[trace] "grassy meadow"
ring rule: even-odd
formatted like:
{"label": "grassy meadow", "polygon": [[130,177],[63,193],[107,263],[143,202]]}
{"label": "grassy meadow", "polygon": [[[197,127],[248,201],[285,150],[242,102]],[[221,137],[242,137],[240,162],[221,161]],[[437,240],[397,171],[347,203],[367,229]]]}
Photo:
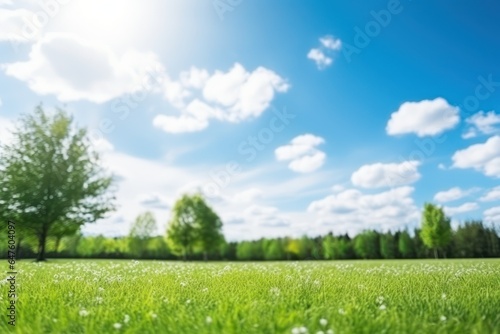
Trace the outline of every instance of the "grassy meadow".
{"label": "grassy meadow", "polygon": [[[34,333],[311,333],[500,333],[500,260],[464,260],[315,262],[261,263],[256,262],[242,263],[194,263],[116,260],[52,260],[46,263],[18,262],[17,288],[18,295],[16,327],[8,326],[5,320],[0,323],[0,332]],[[3,280],[1,300],[5,306],[7,283]]]}

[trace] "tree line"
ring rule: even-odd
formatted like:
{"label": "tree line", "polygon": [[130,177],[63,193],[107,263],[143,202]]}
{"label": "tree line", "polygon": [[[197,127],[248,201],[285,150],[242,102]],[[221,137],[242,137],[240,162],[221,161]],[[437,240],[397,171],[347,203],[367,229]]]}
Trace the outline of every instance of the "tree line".
{"label": "tree line", "polygon": [[114,177],[102,168],[99,155],[92,145],[85,128],[78,128],[71,117],[61,109],[50,115],[39,105],[33,114],[23,115],[14,133],[12,142],[0,146],[0,219],[4,222],[0,227],[0,249],[5,255],[7,220],[16,221],[16,253],[18,257],[35,257],[37,261],[43,261],[47,257],[172,259],[263,260],[348,259],[382,259],[444,257],[500,257],[500,243],[498,231],[480,221],[469,221],[452,231],[450,218],[446,216],[442,208],[427,202],[422,213],[421,227],[412,231],[382,232],[367,230],[355,236],[329,234],[324,236],[293,238],[264,238],[252,241],[228,242],[224,238],[221,219],[200,194],[185,194],[175,203],[165,236],[157,236],[157,224],[153,214],[146,212],[136,217],[127,237],[84,236],[81,232],[82,225],[100,220],[114,210]]}
{"label": "tree line", "polygon": [[[426,245],[422,237],[422,228],[383,233],[373,230],[367,230],[355,236],[329,234],[316,237],[303,236],[299,238],[284,237],[280,238],[262,238],[257,240],[233,242],[222,241],[215,247],[204,249],[201,245],[193,246],[188,255],[169,242],[168,237],[137,233],[137,222],[147,220],[150,232],[156,229],[156,222],[150,213],[144,213],[137,218],[129,234],[122,237],[86,236],[79,232],[74,235],[65,237],[58,243],[56,236],[49,239],[47,247],[49,257],[58,258],[102,258],[137,259],[178,260],[182,259],[197,260],[209,259],[214,260],[245,261],[320,260],[380,259],[419,259],[435,257],[434,250]],[[472,220],[460,225],[452,232],[448,244],[439,251],[445,258],[487,258],[500,257],[500,238],[498,232],[492,227],[487,226],[481,221]],[[26,241],[19,251],[21,257],[36,257],[36,242]],[[7,244],[1,241],[0,248]]]}

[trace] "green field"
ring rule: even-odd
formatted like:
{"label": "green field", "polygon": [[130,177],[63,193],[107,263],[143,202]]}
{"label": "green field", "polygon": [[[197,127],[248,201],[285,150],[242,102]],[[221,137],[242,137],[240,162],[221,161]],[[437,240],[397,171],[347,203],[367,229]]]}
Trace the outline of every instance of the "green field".
{"label": "green field", "polygon": [[[15,327],[8,326],[5,314],[0,325],[0,332],[37,333],[305,333],[500,333],[500,260],[388,261],[254,263],[183,263],[177,262],[129,261],[54,260],[46,263],[18,262],[18,282],[17,322]],[[3,280],[1,300],[3,305],[7,305],[7,284]]]}

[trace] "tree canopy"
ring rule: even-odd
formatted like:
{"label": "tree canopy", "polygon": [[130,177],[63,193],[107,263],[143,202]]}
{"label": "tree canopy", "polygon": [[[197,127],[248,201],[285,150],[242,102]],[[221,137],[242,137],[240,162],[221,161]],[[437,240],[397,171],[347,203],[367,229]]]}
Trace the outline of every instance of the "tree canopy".
{"label": "tree canopy", "polygon": [[189,195],[185,194],[175,204],[173,210],[173,216],[169,224],[167,232],[167,238],[172,248],[179,253],[186,259],[193,251],[195,247],[200,248],[204,254],[206,260],[209,252],[214,250],[224,242],[224,238],[222,232],[222,222],[219,217],[205,201],[201,194]]}
{"label": "tree canopy", "polygon": [[13,141],[0,147],[0,212],[17,220],[16,224],[22,228],[23,233],[34,235],[38,241],[37,261],[44,260],[47,239],[53,233],[64,235],[75,233],[80,225],[93,222],[103,217],[114,208],[113,201],[114,197],[109,190],[112,184],[112,177],[101,167],[98,153],[93,150],[85,129],[75,126],[72,117],[60,108],[53,114],[46,113],[40,105],[33,114],[24,114],[13,135]]}
{"label": "tree canopy", "polygon": [[446,216],[442,208],[430,203],[426,203],[424,206],[424,210],[422,216],[422,226],[420,234],[423,241],[426,246],[434,250],[435,257],[438,258],[438,249],[441,249],[448,245],[452,237],[452,232],[450,218]]}

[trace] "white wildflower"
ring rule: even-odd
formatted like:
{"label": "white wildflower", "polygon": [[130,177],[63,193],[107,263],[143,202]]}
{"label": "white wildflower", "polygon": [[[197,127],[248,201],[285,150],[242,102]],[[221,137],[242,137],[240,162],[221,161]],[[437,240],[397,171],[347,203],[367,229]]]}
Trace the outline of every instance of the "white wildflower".
{"label": "white wildflower", "polygon": [[446,321],[447,320],[446,316],[442,315],[440,318],[441,321]]}
{"label": "white wildflower", "polygon": [[129,322],[130,320],[130,316],[127,314],[125,314],[124,317],[124,321],[123,321],[125,324]]}
{"label": "white wildflower", "polygon": [[79,311],[79,315],[83,317],[85,317],[89,315],[89,313],[86,309],[82,309]]}
{"label": "white wildflower", "polygon": [[205,321],[206,321],[207,324],[211,324],[212,322],[212,318],[209,316],[207,316]]}
{"label": "white wildflower", "polygon": [[112,326],[116,329],[120,329],[122,326],[120,323],[116,323]]}
{"label": "white wildflower", "polygon": [[322,319],[319,320],[320,325],[324,327],[328,324],[328,323],[327,319],[322,318]]}

